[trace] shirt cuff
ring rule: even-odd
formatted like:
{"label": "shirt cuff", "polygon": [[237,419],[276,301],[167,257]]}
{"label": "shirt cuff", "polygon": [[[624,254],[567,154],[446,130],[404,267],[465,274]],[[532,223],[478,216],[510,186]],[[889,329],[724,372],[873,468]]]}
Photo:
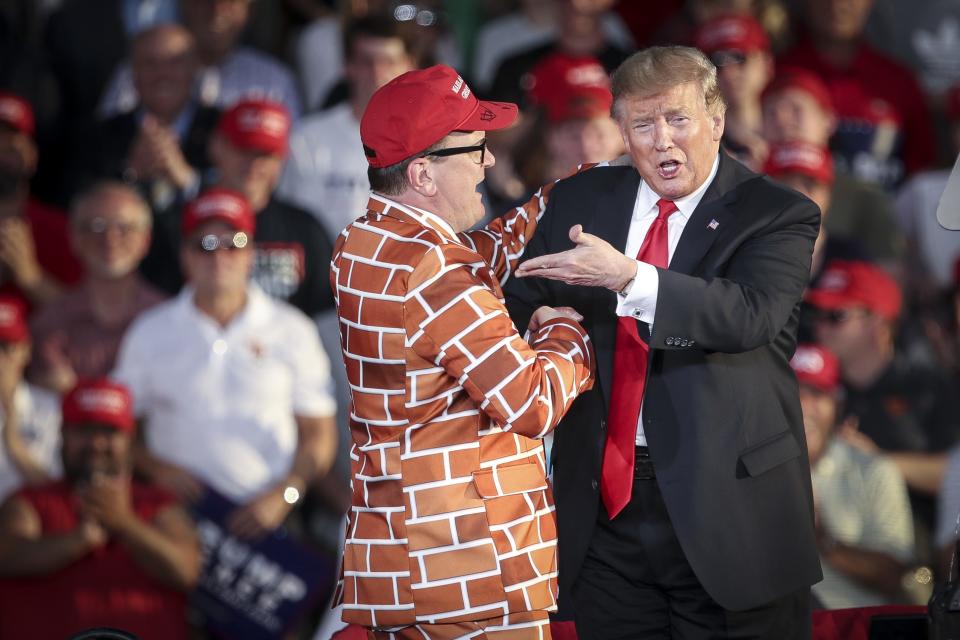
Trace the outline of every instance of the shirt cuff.
{"label": "shirt cuff", "polygon": [[616,315],[626,317],[632,317],[637,320],[652,325],[655,315],[658,292],[659,278],[656,267],[641,261],[637,261],[637,270],[635,278],[625,295],[617,295]]}

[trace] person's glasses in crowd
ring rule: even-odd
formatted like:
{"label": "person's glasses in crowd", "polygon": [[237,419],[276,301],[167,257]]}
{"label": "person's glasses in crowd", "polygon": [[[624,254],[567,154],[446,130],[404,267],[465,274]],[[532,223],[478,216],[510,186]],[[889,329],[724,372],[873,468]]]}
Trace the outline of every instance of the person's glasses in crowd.
{"label": "person's glasses in crowd", "polygon": [[87,233],[97,235],[104,235],[109,231],[113,230],[121,236],[126,237],[145,229],[145,225],[133,222],[108,220],[102,217],[95,217],[85,221],[80,226],[81,230]]}
{"label": "person's glasses in crowd", "polygon": [[746,55],[744,52],[735,50],[723,50],[715,53],[710,56],[711,60],[716,67],[721,67],[733,65],[740,65],[744,63],[746,59]]}
{"label": "person's glasses in crowd", "polygon": [[486,146],[486,139],[484,138],[477,145],[458,147],[450,147],[433,151],[427,153],[422,157],[444,157],[462,154],[480,152],[480,159],[478,164],[484,165]]}
{"label": "person's glasses in crowd", "polygon": [[225,234],[221,235],[213,234],[206,234],[197,238],[194,243],[194,248],[201,253],[211,254],[219,250],[231,250],[242,249],[248,246],[249,242],[249,238],[245,232],[240,231],[232,234]]}
{"label": "person's glasses in crowd", "polygon": [[836,325],[843,324],[855,317],[862,317],[869,314],[868,310],[855,308],[847,308],[845,309],[820,309],[815,311],[814,316],[815,321],[827,324]]}

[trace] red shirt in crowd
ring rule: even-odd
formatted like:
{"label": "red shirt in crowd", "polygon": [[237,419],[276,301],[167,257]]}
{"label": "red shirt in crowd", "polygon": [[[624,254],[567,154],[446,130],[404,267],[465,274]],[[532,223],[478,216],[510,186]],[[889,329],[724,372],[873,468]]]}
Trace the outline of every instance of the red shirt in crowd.
{"label": "red shirt in crowd", "polygon": [[[69,241],[67,216],[58,210],[31,198],[27,203],[23,214],[33,235],[37,259],[41,267],[62,285],[69,286],[79,283],[83,276],[83,269],[73,252]],[[0,283],[0,293],[20,297],[30,307],[29,301],[14,283],[7,281]]]}
{"label": "red shirt in crowd", "polygon": [[[185,595],[162,585],[146,574],[135,561],[121,542],[111,539],[107,544],[54,574],[0,580],[0,638],[36,638],[65,639],[82,630],[99,627],[119,628],[137,635],[142,640],[184,640],[188,637]],[[78,512],[71,488],[67,483],[60,481],[40,487],[23,489],[15,495],[29,503],[39,516],[44,535],[68,533],[78,525]],[[174,498],[164,491],[133,482],[132,501],[134,512],[145,521],[152,520],[157,513],[174,502]]]}
{"label": "red shirt in crowd", "polygon": [[838,118],[838,128],[830,142],[839,169],[889,189],[898,186],[906,176],[932,165],[936,157],[936,149],[924,95],[910,71],[862,42],[849,68],[839,68],[819,54],[808,38],[783,55],[778,62],[778,68],[804,68],[817,74],[829,88]]}

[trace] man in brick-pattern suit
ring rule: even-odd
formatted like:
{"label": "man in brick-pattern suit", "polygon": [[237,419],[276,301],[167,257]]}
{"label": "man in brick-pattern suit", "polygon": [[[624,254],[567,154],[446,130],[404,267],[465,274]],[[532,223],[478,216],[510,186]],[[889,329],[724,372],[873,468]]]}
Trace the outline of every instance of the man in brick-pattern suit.
{"label": "man in brick-pattern suit", "polygon": [[526,342],[518,335],[504,307],[501,287],[516,265],[545,208],[545,193],[477,231],[462,233],[483,218],[484,210],[477,188],[495,157],[485,147],[484,132],[508,126],[516,117],[516,105],[478,101],[453,68],[438,66],[402,75],[375,93],[361,120],[361,135],[370,167],[371,196],[366,215],[346,228],[336,243],[330,274],[338,311],[343,354],[351,390],[353,501],[346,533],[340,602],[345,620],[371,628],[372,638],[550,638],[547,613],[555,609],[557,565],[553,498],[546,480],[542,437],[552,429],[579,394],[592,386],[593,350],[574,310],[543,307],[532,316]]}

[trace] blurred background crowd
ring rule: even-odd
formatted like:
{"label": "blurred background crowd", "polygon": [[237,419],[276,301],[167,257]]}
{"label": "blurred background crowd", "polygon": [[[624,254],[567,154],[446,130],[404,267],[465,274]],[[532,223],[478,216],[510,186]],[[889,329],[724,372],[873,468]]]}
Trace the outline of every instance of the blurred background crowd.
{"label": "blurred background crowd", "polygon": [[[727,106],[724,148],[742,162],[812,198],[823,211],[794,366],[800,385],[825,580],[812,589],[822,609],[927,601],[934,580],[944,580],[958,533],[960,506],[960,235],[939,228],[934,214],[960,146],[960,0],[423,0],[8,0],[0,5],[0,417],[0,595],[0,630],[0,637],[46,637],[23,629],[62,600],[81,622],[135,617],[142,637],[204,637],[204,621],[185,604],[200,577],[202,531],[191,521],[190,508],[209,487],[236,506],[225,525],[240,540],[257,540],[282,531],[332,557],[340,547],[340,520],[349,499],[349,399],[328,277],[331,246],[341,229],[365,211],[368,186],[358,120],[373,91],[404,71],[440,62],[456,67],[480,98],[520,103],[520,124],[486,139],[497,159],[482,188],[487,211],[501,213],[580,164],[612,160],[624,152],[610,109],[609,73],[636,49],[656,44],[693,44],[714,60]],[[289,636],[328,638],[338,626],[320,602]]]}

